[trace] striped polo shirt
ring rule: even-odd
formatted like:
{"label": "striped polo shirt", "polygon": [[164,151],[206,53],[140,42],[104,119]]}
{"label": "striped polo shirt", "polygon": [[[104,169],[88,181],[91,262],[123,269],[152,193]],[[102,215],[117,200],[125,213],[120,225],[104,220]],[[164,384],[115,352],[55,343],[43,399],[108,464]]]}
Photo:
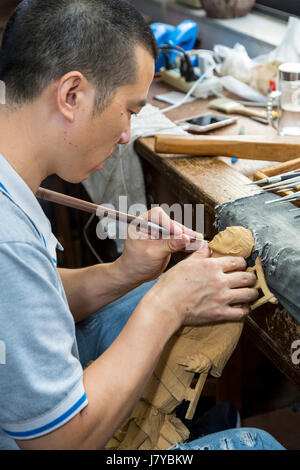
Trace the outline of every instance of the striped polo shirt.
{"label": "striped polo shirt", "polygon": [[75,333],[75,323],[68,304],[57,266],[56,249],[63,249],[53,234],[50,223],[33,193],[24,181],[1,154],[0,157],[0,261],[1,265],[0,288],[0,342],[2,353],[0,359],[0,449],[17,449],[15,440],[32,439],[42,436],[64,425],[88,404],[83,385],[83,372],[79,359]]}

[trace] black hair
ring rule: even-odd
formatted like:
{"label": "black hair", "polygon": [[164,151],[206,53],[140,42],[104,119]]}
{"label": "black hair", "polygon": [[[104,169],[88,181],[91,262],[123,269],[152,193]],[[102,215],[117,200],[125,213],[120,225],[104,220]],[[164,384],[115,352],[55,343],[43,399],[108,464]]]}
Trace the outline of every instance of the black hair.
{"label": "black hair", "polygon": [[5,30],[0,51],[0,79],[5,83],[7,103],[21,105],[36,99],[50,83],[72,70],[80,71],[96,88],[96,109],[104,109],[112,98],[117,88],[124,85],[133,83],[137,80],[136,45],[142,45],[156,60],[157,56],[157,46],[151,30],[139,12],[125,0],[23,0],[16,9],[10,19]]}

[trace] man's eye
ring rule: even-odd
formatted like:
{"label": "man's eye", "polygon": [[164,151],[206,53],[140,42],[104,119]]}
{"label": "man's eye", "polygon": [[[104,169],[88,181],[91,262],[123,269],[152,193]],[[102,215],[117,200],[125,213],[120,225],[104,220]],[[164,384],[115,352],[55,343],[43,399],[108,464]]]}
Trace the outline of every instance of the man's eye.
{"label": "man's eye", "polygon": [[138,113],[137,113],[133,111],[129,111],[130,115],[133,116],[137,116]]}

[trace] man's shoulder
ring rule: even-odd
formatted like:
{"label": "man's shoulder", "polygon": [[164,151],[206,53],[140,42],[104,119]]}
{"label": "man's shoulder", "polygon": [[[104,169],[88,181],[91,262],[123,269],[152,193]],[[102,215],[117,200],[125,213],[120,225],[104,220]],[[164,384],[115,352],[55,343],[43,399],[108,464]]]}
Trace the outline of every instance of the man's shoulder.
{"label": "man's shoulder", "polygon": [[0,243],[11,243],[16,242],[27,243],[31,243],[35,240],[39,239],[39,235],[35,227],[29,218],[17,204],[4,194],[0,192]]}
{"label": "man's shoulder", "polygon": [[9,197],[0,192],[0,261],[3,267],[2,271],[4,275],[1,280],[0,292],[4,285],[8,292],[15,289],[15,280],[18,279],[18,291],[25,289],[26,294],[29,284],[34,277],[35,288],[39,286],[45,290],[44,282],[48,283],[48,293],[50,297],[49,283],[62,294],[63,290],[59,274],[55,264],[47,248],[45,240],[27,214]]}

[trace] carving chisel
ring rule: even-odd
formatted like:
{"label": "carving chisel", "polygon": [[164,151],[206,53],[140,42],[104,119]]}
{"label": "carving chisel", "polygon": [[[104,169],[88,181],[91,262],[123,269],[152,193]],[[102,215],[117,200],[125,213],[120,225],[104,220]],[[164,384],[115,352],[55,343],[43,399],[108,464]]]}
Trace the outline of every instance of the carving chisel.
{"label": "carving chisel", "polygon": [[289,188],[292,189],[299,189],[300,191],[300,178],[299,180],[292,183],[287,184],[283,185],[280,184],[280,185],[268,188],[261,188],[261,193],[268,192],[277,191],[288,190]]}
{"label": "carving chisel", "polygon": [[300,191],[300,184],[296,184],[292,185],[288,185],[288,186],[272,188],[262,191],[258,194],[268,193],[266,192],[272,192],[281,193],[283,192],[295,190]]}
{"label": "carving chisel", "polygon": [[[128,224],[132,223],[137,226],[144,229],[149,232],[153,231],[161,235],[171,236],[170,231],[163,227],[145,219],[107,208],[103,206],[79,199],[67,195],[43,188],[39,188],[36,197],[45,200],[63,205],[72,208],[91,213],[100,216],[111,218]],[[205,240],[186,234],[190,239],[192,241],[198,241],[205,242]]]}
{"label": "carving chisel", "polygon": [[295,170],[290,172],[289,172],[279,175],[271,177],[267,177],[263,179],[256,181],[250,182],[252,183],[247,183],[247,185],[262,184],[275,183],[283,181],[292,177],[296,177],[299,176],[300,178],[300,172],[297,172],[300,170]]}
{"label": "carving chisel", "polygon": [[278,189],[276,187],[276,191],[279,193],[281,193],[287,191],[295,190],[300,191],[300,184],[295,184],[295,183],[291,185],[283,186],[282,188]]}
{"label": "carving chisel", "polygon": [[284,202],[291,202],[292,200],[296,200],[300,198],[300,191],[299,191],[295,193],[281,198],[279,199],[275,199],[268,201],[265,202],[265,204],[279,203]]}
{"label": "carving chisel", "polygon": [[[263,191],[270,189],[275,189],[273,188],[279,187],[284,185],[282,181],[279,182],[270,184],[263,187],[260,189]],[[300,181],[300,175],[299,176],[292,178],[290,177],[284,181],[286,181],[285,185],[286,184],[291,184]]]}

